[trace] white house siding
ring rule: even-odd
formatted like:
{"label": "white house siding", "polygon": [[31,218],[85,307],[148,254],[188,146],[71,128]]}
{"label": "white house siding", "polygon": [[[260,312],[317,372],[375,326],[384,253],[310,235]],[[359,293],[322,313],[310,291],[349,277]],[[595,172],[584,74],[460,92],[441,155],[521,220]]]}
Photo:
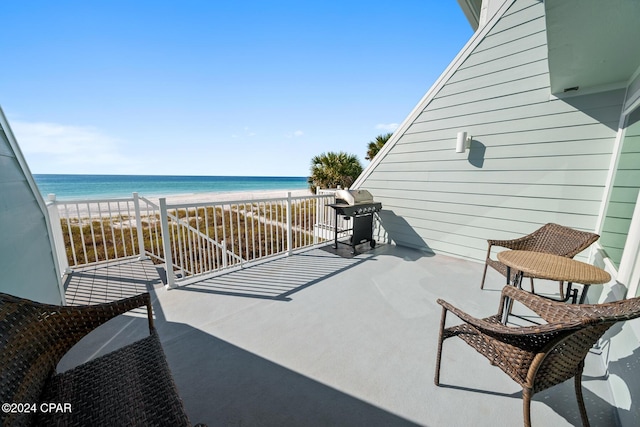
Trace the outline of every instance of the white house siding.
{"label": "white house siding", "polygon": [[[389,238],[397,244],[478,260],[485,259],[488,238],[511,238],[531,232],[547,222],[554,222],[585,230],[595,229],[617,130],[624,94],[623,90],[558,99],[550,96],[543,3],[535,0],[518,0],[500,17],[488,24],[490,30],[437,91],[424,99],[421,112],[371,170],[367,171],[358,186],[370,190],[385,209],[380,214],[382,225]],[[474,138],[470,149],[464,154],[455,153],[456,133],[465,131]]]}
{"label": "white house siding", "polygon": [[0,292],[44,302],[59,304],[62,300],[45,217],[27,178],[28,171],[23,170],[18,157],[20,153],[15,152],[9,140],[10,136],[0,110]]}
{"label": "white house siding", "polygon": [[603,225],[601,242],[600,243],[610,259],[618,268],[629,230],[640,187],[640,172],[638,168],[640,164],[640,108],[630,115],[625,134],[611,191],[611,195]]}

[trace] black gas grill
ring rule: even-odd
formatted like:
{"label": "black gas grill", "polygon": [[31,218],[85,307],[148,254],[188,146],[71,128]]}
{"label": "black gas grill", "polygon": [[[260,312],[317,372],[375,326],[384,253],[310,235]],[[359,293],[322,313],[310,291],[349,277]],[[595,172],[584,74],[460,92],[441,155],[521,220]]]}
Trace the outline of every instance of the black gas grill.
{"label": "black gas grill", "polygon": [[[369,242],[371,247],[374,248],[376,243],[373,237],[373,215],[381,210],[382,204],[378,202],[374,202],[373,197],[369,191],[365,190],[337,190],[335,195],[336,199],[336,203],[327,205],[335,209],[334,248],[337,249],[339,243],[351,246],[354,254],[357,253],[356,246],[362,243]],[[338,215],[343,216],[345,220],[353,220],[352,228],[338,230]],[[338,234],[350,230],[352,234],[348,242],[338,241]]]}

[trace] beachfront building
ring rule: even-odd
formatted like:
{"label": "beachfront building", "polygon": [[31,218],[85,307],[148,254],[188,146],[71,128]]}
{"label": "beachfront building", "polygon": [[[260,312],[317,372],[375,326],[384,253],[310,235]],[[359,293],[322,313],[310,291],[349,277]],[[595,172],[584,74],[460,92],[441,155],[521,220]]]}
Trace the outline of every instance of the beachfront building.
{"label": "beachfront building", "polygon": [[[399,244],[477,260],[484,260],[487,236],[498,239],[528,233],[538,224],[553,222],[602,233],[601,248],[616,270],[620,264],[626,232],[613,224],[613,218],[620,218],[620,203],[635,205],[637,192],[628,171],[632,168],[638,112],[634,113],[640,94],[640,55],[631,47],[640,37],[640,27],[636,25],[640,7],[636,1],[590,2],[520,0],[499,2],[501,6],[485,24],[480,15],[470,20],[481,24],[472,38],[394,134],[384,148],[358,179],[355,186],[371,190],[389,211],[382,218],[383,225],[391,240]],[[456,152],[456,137],[463,132],[470,138],[470,147],[461,153]],[[465,11],[480,11],[479,1],[465,1]],[[627,212],[625,219],[628,228],[632,212]],[[629,189],[623,196],[618,190],[621,186]]]}
{"label": "beachfront building", "polygon": [[58,269],[57,257],[51,236],[51,226],[45,204],[3,113],[0,108],[0,270],[2,274],[2,285],[0,291],[22,297],[48,303],[59,304],[64,301],[64,292]]}
{"label": "beachfront building", "polygon": [[[276,425],[518,425],[522,420],[519,389],[467,349],[446,354],[446,387],[437,388],[432,384],[439,311],[435,298],[446,298],[485,316],[496,306],[503,277],[492,276],[493,292],[478,289],[488,240],[522,236],[549,222],[600,233],[601,239],[579,258],[606,268],[615,280],[607,287],[590,289],[589,302],[626,298],[638,294],[640,211],[637,207],[640,98],[640,57],[632,46],[639,36],[640,7],[636,0],[552,0],[458,0],[476,32],[354,185],[368,190],[384,205],[379,215],[382,233],[393,245],[381,245],[368,254],[340,256],[311,242],[303,254],[277,247],[279,258],[251,265],[248,245],[224,258],[223,264],[247,265],[214,277],[201,276],[168,292],[152,264],[143,279],[120,277],[124,287],[138,282],[153,294],[157,329],[188,413],[194,421]],[[0,291],[44,302],[64,302],[59,279],[64,266],[57,258],[48,213],[6,122],[1,115],[0,168],[0,266],[4,272]],[[629,321],[600,346],[606,374],[589,374],[587,408],[593,425],[638,425],[640,385],[637,375],[640,329]],[[534,401],[534,424],[565,425],[579,422],[571,383],[564,383]],[[145,321],[133,316],[102,332],[109,349],[144,330]],[[103,262],[97,275],[80,271],[76,278],[89,280],[92,288],[115,274]],[[182,249],[168,244],[152,253],[134,238],[137,254],[158,255]],[[75,358],[84,361],[106,350],[79,349]],[[225,212],[247,210],[248,200]],[[284,212],[291,198],[269,212]],[[155,207],[146,207],[146,220],[156,213]],[[262,222],[273,229],[275,215]],[[194,263],[193,259],[174,271],[183,271]],[[206,206],[214,213],[221,205]],[[236,235],[247,234],[246,224]],[[251,215],[261,215],[260,206]]]}
{"label": "beachfront building", "polygon": [[[507,239],[528,234],[549,221],[601,234],[599,242],[578,258],[589,259],[609,271],[616,280],[600,294],[594,289],[588,297],[593,302],[640,295],[640,206],[637,202],[640,183],[640,53],[636,47],[640,37],[640,2],[633,0],[600,1],[596,0],[458,0],[476,33],[417,105],[354,185],[370,190],[386,209],[379,216],[388,239],[396,244],[483,262],[487,249],[486,239]],[[634,354],[637,364],[640,330],[629,327],[611,343],[608,366],[612,375],[619,374],[617,361]],[[622,378],[621,401],[640,392],[639,378]]]}

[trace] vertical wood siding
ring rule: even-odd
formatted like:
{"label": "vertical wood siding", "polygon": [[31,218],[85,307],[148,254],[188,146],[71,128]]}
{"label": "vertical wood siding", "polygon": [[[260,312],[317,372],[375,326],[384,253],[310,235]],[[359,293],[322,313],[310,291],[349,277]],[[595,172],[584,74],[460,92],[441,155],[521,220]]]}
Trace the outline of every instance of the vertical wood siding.
{"label": "vertical wood siding", "polygon": [[0,126],[0,270],[2,274],[0,281],[0,292],[6,293],[43,302],[59,304],[61,300],[46,222],[43,214],[12,148],[4,129]]}
{"label": "vertical wood siding", "polygon": [[[618,126],[624,90],[560,99],[550,97],[544,12],[543,3],[535,0],[519,0],[514,3],[426,105],[424,109],[360,186],[371,191],[383,205],[381,220],[390,239],[399,244],[483,261],[487,246],[486,239],[514,238],[530,232],[550,221],[585,230],[595,228]],[[470,150],[463,154],[455,153],[456,133],[465,130],[473,139]]]}

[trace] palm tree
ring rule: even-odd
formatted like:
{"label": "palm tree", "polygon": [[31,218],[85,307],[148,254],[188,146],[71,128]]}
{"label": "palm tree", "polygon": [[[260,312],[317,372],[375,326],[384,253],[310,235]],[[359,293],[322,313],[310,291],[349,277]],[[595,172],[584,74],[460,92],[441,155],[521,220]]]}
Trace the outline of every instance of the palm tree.
{"label": "palm tree", "polygon": [[377,136],[373,141],[369,142],[368,147],[367,154],[365,159],[371,161],[375,156],[382,148],[392,135],[392,133],[388,133],[386,134],[382,134]]}
{"label": "palm tree", "polygon": [[311,163],[310,174],[308,181],[311,191],[315,193],[316,187],[325,188],[336,188],[338,185],[344,188],[348,188],[355,181],[362,171],[363,168],[357,156],[343,152],[327,152],[312,158]]}

